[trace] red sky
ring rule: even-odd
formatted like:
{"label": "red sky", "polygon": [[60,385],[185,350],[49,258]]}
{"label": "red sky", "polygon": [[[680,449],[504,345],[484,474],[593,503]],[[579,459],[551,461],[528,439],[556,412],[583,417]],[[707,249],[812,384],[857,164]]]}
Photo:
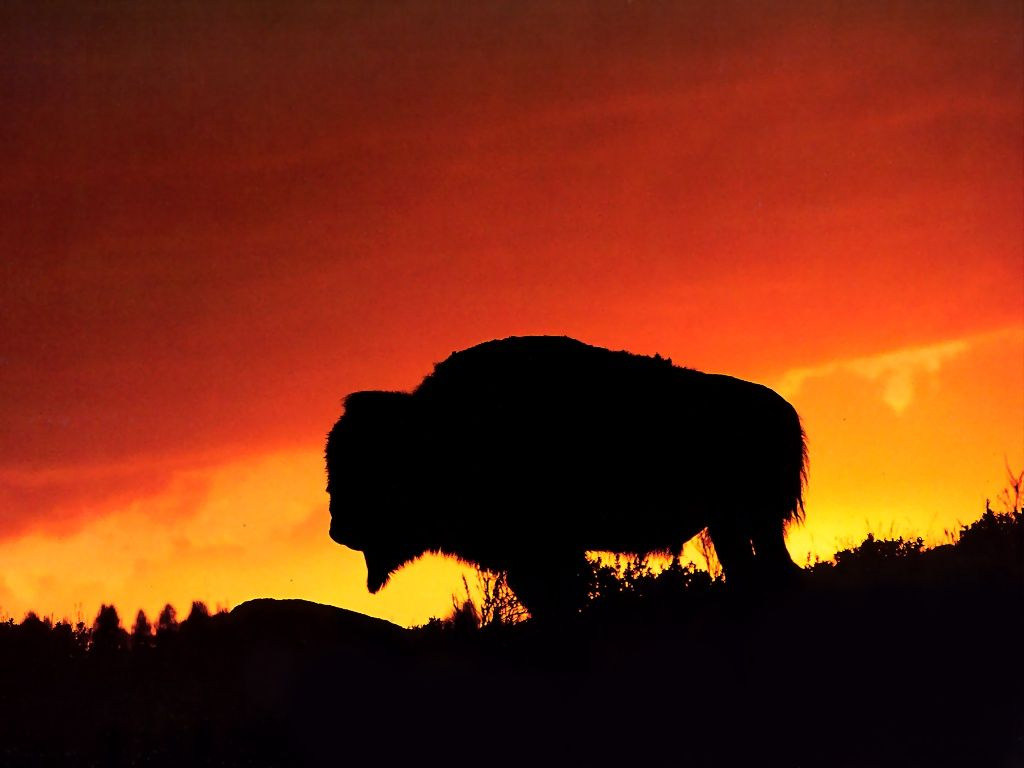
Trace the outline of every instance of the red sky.
{"label": "red sky", "polygon": [[936,536],[975,515],[1002,487],[1005,465],[1024,466],[1024,25],[1020,3],[662,3],[634,2],[327,4],[238,3],[6,4],[0,9],[0,558],[0,612],[94,610],[101,600],[116,600],[124,613],[197,598],[229,604],[257,595],[309,597],[411,623],[446,610],[459,570],[439,561],[409,568],[378,598],[365,597],[360,559],[328,540],[321,445],[346,393],[363,388],[409,388],[450,352],[490,338],[529,333],[563,334],[768,383],[793,400],[808,425],[812,467],[808,525],[791,536],[793,556],[826,555],[870,530]]}

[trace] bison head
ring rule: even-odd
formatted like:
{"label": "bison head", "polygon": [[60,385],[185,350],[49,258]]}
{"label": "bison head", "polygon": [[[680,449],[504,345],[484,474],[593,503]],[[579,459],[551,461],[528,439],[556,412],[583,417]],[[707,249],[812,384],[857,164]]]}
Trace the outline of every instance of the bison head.
{"label": "bison head", "polygon": [[417,489],[421,457],[416,449],[419,440],[415,416],[415,404],[410,394],[399,392],[367,391],[350,394],[345,400],[345,412],[329,433],[326,448],[326,459],[331,520],[330,537],[338,543],[363,552],[367,566],[369,591],[374,594],[386,584],[390,574],[425,551],[426,547],[418,544],[413,533],[413,493]]}

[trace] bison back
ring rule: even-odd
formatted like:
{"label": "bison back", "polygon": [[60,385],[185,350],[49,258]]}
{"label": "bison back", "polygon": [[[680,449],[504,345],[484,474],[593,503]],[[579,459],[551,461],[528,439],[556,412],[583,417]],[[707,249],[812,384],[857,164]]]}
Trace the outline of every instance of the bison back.
{"label": "bison back", "polygon": [[[736,491],[737,477],[753,485],[779,483],[782,436],[800,428],[790,405],[768,388],[729,377],[706,374],[672,365],[669,360],[606,350],[563,337],[521,337],[489,342],[449,356],[413,393],[422,411],[427,437],[426,451],[451,486],[454,496],[479,509],[498,509],[511,520],[521,521],[524,537],[546,531],[556,537],[561,526],[600,532],[610,528],[653,529],[671,527],[677,536],[690,536],[707,523],[700,514],[719,502],[724,493]],[[681,508],[695,513],[681,518]],[[622,524],[626,514],[633,523]]]}

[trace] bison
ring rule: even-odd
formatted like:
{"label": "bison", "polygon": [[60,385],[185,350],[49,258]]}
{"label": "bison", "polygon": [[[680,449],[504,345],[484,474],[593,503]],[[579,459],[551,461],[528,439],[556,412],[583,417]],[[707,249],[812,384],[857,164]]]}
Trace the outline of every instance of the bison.
{"label": "bison", "polygon": [[758,581],[796,572],[784,541],[785,526],[803,517],[807,461],[805,437],[796,410],[773,390],[755,383],[678,367],[669,359],[603,349],[563,336],[496,339],[455,353],[442,362],[412,392],[362,391],[346,396],[343,414],[327,435],[326,454],[332,540],[364,553],[370,593],[380,591],[394,571],[427,552],[447,554],[507,575],[508,583],[533,616],[562,613],[581,602],[580,579],[587,551],[678,554],[685,542],[707,528],[729,583]]}

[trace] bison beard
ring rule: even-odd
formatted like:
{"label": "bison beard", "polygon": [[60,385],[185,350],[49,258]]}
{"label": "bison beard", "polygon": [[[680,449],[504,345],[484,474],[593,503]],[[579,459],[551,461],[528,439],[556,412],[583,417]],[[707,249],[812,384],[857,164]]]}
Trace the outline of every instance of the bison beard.
{"label": "bison beard", "polygon": [[494,571],[507,571],[509,584],[534,616],[574,611],[585,596],[579,577],[587,550],[642,554],[680,551],[685,542],[707,527],[729,582],[778,579],[796,571],[785,545],[785,525],[802,519],[807,462],[804,435],[795,409],[773,391],[757,384],[677,367],[670,360],[610,351],[564,337],[515,337],[488,342],[450,356],[412,392],[356,392],[345,398],[345,411],[328,435],[326,450],[332,540],[365,553],[370,592],[378,591],[397,568],[427,552],[452,555]]}

